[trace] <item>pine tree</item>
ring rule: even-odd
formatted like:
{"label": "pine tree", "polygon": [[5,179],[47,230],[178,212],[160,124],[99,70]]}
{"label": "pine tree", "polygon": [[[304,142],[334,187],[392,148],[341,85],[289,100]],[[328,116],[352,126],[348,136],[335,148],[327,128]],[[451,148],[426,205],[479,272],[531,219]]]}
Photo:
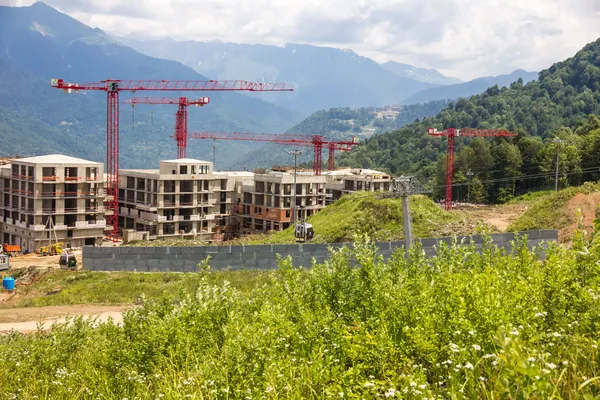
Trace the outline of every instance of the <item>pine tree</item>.
{"label": "pine tree", "polygon": [[470,193],[470,199],[471,203],[475,203],[480,204],[487,202],[487,193],[485,188],[479,177],[475,176],[472,180],[471,184]]}

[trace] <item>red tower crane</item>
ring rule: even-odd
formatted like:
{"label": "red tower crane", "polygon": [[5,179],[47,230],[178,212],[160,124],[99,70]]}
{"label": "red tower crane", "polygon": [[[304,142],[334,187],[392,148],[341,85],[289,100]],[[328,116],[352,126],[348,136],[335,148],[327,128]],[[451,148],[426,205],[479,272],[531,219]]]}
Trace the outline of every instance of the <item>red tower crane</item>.
{"label": "red tower crane", "polygon": [[315,175],[321,175],[322,169],[322,150],[324,146],[328,146],[329,154],[328,166],[329,170],[333,170],[334,166],[334,155],[336,150],[345,151],[349,151],[360,144],[357,137],[349,141],[337,141],[318,135],[311,136],[298,134],[267,134],[236,132],[201,132],[191,134],[191,138],[200,139],[227,140],[239,140],[269,142],[279,144],[312,147],[314,148],[314,161],[313,168]]}
{"label": "red tower crane", "polygon": [[454,138],[459,136],[478,137],[504,137],[517,136],[517,134],[501,129],[474,129],[468,128],[460,129],[450,128],[442,131],[438,131],[434,128],[429,128],[427,133],[431,136],[446,136],[448,139],[446,162],[446,185],[445,208],[447,210],[451,210],[452,206],[452,184],[454,164]]}
{"label": "red tower crane", "polygon": [[187,97],[171,98],[136,97],[125,100],[124,103],[129,104],[133,107],[137,104],[178,104],[178,109],[176,114],[175,131],[175,138],[178,150],[178,158],[181,159],[186,157],[187,138],[187,107],[191,105],[198,106],[203,106],[210,103],[210,99],[207,97],[202,97],[196,100],[188,99]]}
{"label": "red tower crane", "polygon": [[106,200],[108,225],[113,226],[109,236],[115,241],[118,236],[118,198],[119,124],[119,92],[124,91],[134,92],[139,90],[150,91],[254,91],[261,92],[284,91],[293,91],[283,83],[258,83],[239,80],[200,80],[190,81],[184,80],[180,81],[162,80],[105,80],[89,83],[68,83],[61,79],[51,79],[51,86],[69,93],[84,91],[103,91],[107,93],[107,152],[106,156],[107,172],[107,195]]}

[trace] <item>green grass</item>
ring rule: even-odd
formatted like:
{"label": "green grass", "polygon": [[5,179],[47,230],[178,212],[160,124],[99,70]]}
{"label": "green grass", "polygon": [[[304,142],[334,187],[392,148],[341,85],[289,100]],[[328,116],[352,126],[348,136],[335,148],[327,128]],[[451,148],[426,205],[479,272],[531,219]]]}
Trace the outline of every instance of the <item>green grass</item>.
{"label": "green grass", "polygon": [[[377,248],[364,237],[357,238],[354,248],[334,252],[329,261],[306,270],[294,269],[288,261],[282,261],[279,270],[264,274],[266,281],[244,291],[208,272],[197,273],[197,285],[191,292],[184,288],[178,302],[169,297],[145,300],[143,305],[125,313],[122,327],[109,322],[97,326],[78,318],[70,325],[57,325],[49,332],[0,336],[0,398],[89,399],[341,399],[401,398],[406,399],[597,399],[600,395],[600,302],[600,236],[589,240],[579,235],[571,249],[554,245],[549,248],[543,261],[519,239],[510,255],[484,241],[481,254],[468,247],[441,247],[437,257],[425,260],[416,249],[408,260],[400,253],[385,262],[377,255]],[[349,257],[358,261],[356,267],[349,267]]]}
{"label": "green grass", "polygon": [[567,227],[576,222],[575,217],[566,212],[565,208],[568,202],[576,195],[580,193],[588,194],[600,191],[600,184],[587,183],[581,186],[567,188],[557,192],[551,192],[534,196],[535,201],[533,205],[526,211],[507,228],[507,231],[521,231],[539,229],[562,229]]}
{"label": "green grass", "polygon": [[513,198],[506,204],[514,204],[526,202],[532,202],[548,196],[556,192],[550,190],[544,190],[546,191],[541,191],[529,192],[519,196]]}
{"label": "green grass", "polygon": [[[351,242],[354,234],[367,234],[376,241],[386,241],[404,239],[401,199],[378,199],[376,193],[358,192],[344,197],[311,217],[308,221],[312,223],[315,231],[313,242],[320,243]],[[418,237],[431,237],[467,233],[473,233],[474,225],[468,223],[464,215],[460,213],[449,213],[443,210],[426,196],[411,196],[410,205],[412,216],[412,226],[414,234]],[[251,244],[276,243],[295,243],[293,227],[284,231],[260,236],[247,241]]]}
{"label": "green grass", "polygon": [[[309,219],[315,230],[314,243],[330,243],[351,241],[354,233],[366,233],[375,240],[384,241],[403,239],[403,223],[401,199],[378,199],[376,193],[358,192],[343,197],[339,200],[320,211]],[[413,232],[418,237],[431,237],[474,233],[477,223],[468,219],[464,213],[447,213],[426,196],[412,196],[409,201],[413,218]],[[217,244],[282,244],[295,243],[293,226],[284,231],[265,234],[256,234],[243,238]],[[146,242],[139,241],[127,244],[127,246],[199,246],[208,244],[199,240],[187,239],[172,239]]]}
{"label": "green grass", "polygon": [[[29,286],[18,287],[19,294],[22,300],[8,304],[0,303],[0,308],[52,306],[57,305],[88,304],[132,304],[138,302],[140,297],[157,298],[164,296],[177,297],[181,289],[187,292],[193,292],[198,286],[201,279],[206,279],[213,284],[222,284],[226,279],[232,287],[243,292],[248,292],[254,287],[267,281],[266,275],[259,271],[222,271],[209,273],[203,278],[198,273],[146,273],[124,272],[104,272],[82,271],[76,273],[72,271],[55,270],[46,272],[42,271],[33,272],[39,279]],[[12,270],[10,275],[19,280],[29,281],[32,276],[20,278],[26,270]]]}

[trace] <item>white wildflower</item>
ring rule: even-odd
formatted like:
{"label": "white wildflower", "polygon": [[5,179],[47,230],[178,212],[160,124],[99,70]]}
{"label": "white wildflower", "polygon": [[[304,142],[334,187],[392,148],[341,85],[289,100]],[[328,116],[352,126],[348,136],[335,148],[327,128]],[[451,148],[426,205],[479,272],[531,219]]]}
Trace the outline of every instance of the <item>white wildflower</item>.
{"label": "white wildflower", "polygon": [[479,351],[481,350],[481,346],[477,345],[478,344],[473,344],[472,346],[475,351]]}
{"label": "white wildflower", "polygon": [[385,393],[385,397],[394,397],[396,393],[396,389],[392,388],[391,388]]}
{"label": "white wildflower", "polygon": [[468,332],[470,335],[474,335],[475,334],[475,330],[471,330]]}
{"label": "white wildflower", "polygon": [[373,387],[376,385],[372,382],[368,382],[364,384],[364,387]]}
{"label": "white wildflower", "polygon": [[553,363],[547,363],[546,365],[549,369],[553,370],[557,368],[557,366]]}
{"label": "white wildflower", "polygon": [[417,383],[413,381],[410,382],[410,387],[416,387],[417,385]]}
{"label": "white wildflower", "polygon": [[546,374],[549,374],[551,371],[545,368],[541,370],[543,371],[542,372]]}
{"label": "white wildflower", "polygon": [[426,384],[422,384],[417,387],[422,390],[423,390],[427,388],[427,385]]}
{"label": "white wildflower", "polygon": [[568,361],[562,361],[562,364],[566,366],[568,365]]}
{"label": "white wildflower", "polygon": [[469,362],[467,362],[464,367],[465,369],[469,369],[471,370],[473,369],[473,365]]}
{"label": "white wildflower", "polygon": [[481,376],[480,375],[479,380],[483,382],[487,381],[487,379],[485,377]]}

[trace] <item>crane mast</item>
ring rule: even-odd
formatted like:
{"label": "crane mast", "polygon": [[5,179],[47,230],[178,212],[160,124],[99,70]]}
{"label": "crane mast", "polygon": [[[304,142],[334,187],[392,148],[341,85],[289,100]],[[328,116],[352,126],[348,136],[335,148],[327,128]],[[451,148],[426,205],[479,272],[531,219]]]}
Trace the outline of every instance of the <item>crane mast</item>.
{"label": "crane mast", "polygon": [[445,210],[452,210],[452,185],[454,166],[454,139],[459,136],[476,137],[512,137],[517,136],[517,134],[501,129],[477,129],[465,128],[463,129],[449,128],[442,131],[438,131],[434,128],[428,128],[428,136],[443,136],[447,137],[446,173],[445,192],[445,201],[444,199]]}
{"label": "crane mast", "polygon": [[80,91],[103,91],[107,93],[107,121],[106,136],[107,152],[106,156],[107,174],[107,195],[105,199],[107,204],[107,225],[112,227],[109,236],[115,242],[118,238],[118,197],[119,193],[118,182],[119,156],[119,92],[124,91],[134,92],[139,91],[239,91],[266,92],[294,91],[284,83],[260,83],[241,80],[125,80],[111,79],[88,83],[72,83],[66,82],[62,79],[51,79],[52,88],[60,89],[68,93],[76,93]]}
{"label": "crane mast", "polygon": [[129,104],[133,107],[137,104],[166,104],[171,105],[176,104],[178,105],[178,109],[176,113],[175,130],[174,136],[178,151],[178,159],[186,158],[187,138],[188,114],[187,107],[191,105],[198,106],[203,106],[209,104],[210,100],[208,97],[202,97],[196,100],[189,99],[186,97],[173,98],[157,97],[135,97],[124,101],[125,104]]}
{"label": "crane mast", "polygon": [[353,136],[352,140],[342,141],[338,141],[318,135],[284,134],[271,134],[259,133],[237,132],[199,132],[190,134],[190,138],[199,139],[257,141],[288,145],[308,147],[313,147],[314,153],[314,158],[313,169],[316,176],[321,175],[322,171],[322,149],[326,146],[329,151],[328,167],[330,171],[334,169],[334,155],[336,150],[343,151],[350,151],[356,146],[360,145],[358,138]]}

